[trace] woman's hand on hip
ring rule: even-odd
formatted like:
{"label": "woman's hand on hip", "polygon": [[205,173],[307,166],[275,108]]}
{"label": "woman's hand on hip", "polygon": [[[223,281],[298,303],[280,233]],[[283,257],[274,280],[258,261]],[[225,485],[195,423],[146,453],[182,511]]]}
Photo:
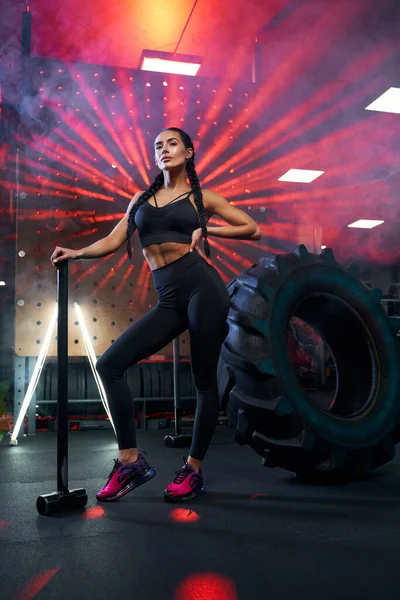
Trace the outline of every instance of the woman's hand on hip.
{"label": "woman's hand on hip", "polygon": [[191,252],[197,248],[202,238],[202,230],[203,229],[199,228],[195,230],[194,230],[192,235],[192,239],[190,247],[190,252]]}
{"label": "woman's hand on hip", "polygon": [[200,255],[204,259],[208,262],[208,260],[206,256],[200,248],[199,245],[202,238],[202,230],[203,229],[199,228],[195,230],[194,230],[192,235],[192,239],[190,247],[190,253],[194,250],[196,250]]}

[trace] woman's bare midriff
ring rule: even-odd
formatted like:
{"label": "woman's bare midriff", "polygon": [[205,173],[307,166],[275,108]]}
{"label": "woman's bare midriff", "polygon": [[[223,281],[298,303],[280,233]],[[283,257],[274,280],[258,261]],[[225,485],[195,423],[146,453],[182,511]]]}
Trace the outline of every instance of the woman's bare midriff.
{"label": "woman's bare midriff", "polygon": [[166,242],[159,244],[155,244],[148,246],[143,249],[143,254],[152,271],[156,269],[167,265],[182,257],[184,255],[190,251],[190,244],[185,244],[173,242]]}

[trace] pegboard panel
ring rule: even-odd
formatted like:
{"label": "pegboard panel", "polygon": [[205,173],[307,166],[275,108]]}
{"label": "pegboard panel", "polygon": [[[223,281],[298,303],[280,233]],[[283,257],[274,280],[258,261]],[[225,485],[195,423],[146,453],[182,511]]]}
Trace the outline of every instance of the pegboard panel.
{"label": "pegboard panel", "polygon": [[[69,264],[69,356],[86,356],[84,341],[79,318],[74,303],[79,304],[92,345],[97,356],[101,355],[122,333],[157,303],[157,296],[154,289],[150,270],[134,240],[133,262],[129,265],[124,248],[113,255],[99,260],[79,261]],[[57,289],[57,275],[49,260],[50,253],[43,254],[41,248],[32,249],[29,245],[24,245],[24,250],[20,245],[17,254],[16,301],[16,334],[15,347],[18,356],[38,356],[49,325],[56,301]],[[181,335],[181,351],[184,356],[190,353],[190,343],[188,333]],[[48,354],[54,357],[57,353],[56,337],[57,331],[55,326]],[[29,237],[29,231],[24,231],[25,226],[29,229],[30,225],[25,220],[20,227],[20,240]],[[172,357],[172,343],[157,354]],[[73,226],[64,221],[65,230]]]}
{"label": "pegboard panel", "polygon": [[[235,136],[241,135],[241,144],[250,141],[254,133],[244,117],[251,98],[252,84],[239,82],[234,85],[213,80],[87,65],[70,65],[57,61],[30,58],[28,70],[32,77],[32,122],[41,134],[21,141],[14,166],[8,165],[8,179],[17,192],[16,333],[16,353],[20,356],[37,356],[44,339],[56,299],[56,273],[48,260],[56,244],[75,249],[85,247],[106,236],[123,216],[132,197],[138,190],[146,189],[158,173],[154,165],[153,137],[164,127],[171,125],[185,128],[186,121],[200,158],[197,164],[200,179],[215,170],[217,160],[222,167],[212,176],[214,190],[220,184],[227,189],[224,162],[238,150],[231,144],[235,114],[244,121]],[[84,342],[73,303],[79,302],[96,355],[102,354],[116,338],[157,302],[151,275],[135,235],[133,242],[133,261],[129,262],[125,248],[102,259],[71,262],[69,272],[69,355],[85,356]],[[213,263],[226,283],[241,271],[251,265],[263,251],[248,243],[239,248],[236,240],[210,240],[214,245]],[[242,182],[231,169],[228,176],[235,180],[230,199],[246,196],[244,208],[252,211],[247,180]],[[189,339],[186,333],[181,339],[182,354],[189,355]],[[49,351],[50,357],[56,354],[55,331]],[[159,354],[173,355],[171,344]],[[211,149],[209,156],[200,154],[203,145]],[[212,144],[221,132],[222,137],[217,148]],[[218,96],[224,100],[213,106]]]}

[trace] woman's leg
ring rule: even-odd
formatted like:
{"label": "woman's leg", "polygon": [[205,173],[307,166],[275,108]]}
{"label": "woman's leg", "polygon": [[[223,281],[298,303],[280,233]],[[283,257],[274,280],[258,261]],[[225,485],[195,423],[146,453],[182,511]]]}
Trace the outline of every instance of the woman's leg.
{"label": "woman's leg", "polygon": [[202,474],[200,470],[200,464],[206,453],[216,428],[219,408],[219,403],[217,381],[217,367],[221,346],[227,334],[228,330],[226,321],[229,308],[229,297],[225,286],[215,271],[204,270],[204,279],[190,298],[188,309],[188,317],[191,347],[192,371],[196,390],[197,402],[192,443],[188,460],[164,492],[164,498],[168,501],[177,501],[190,500],[206,492]]}
{"label": "woman's leg", "polygon": [[192,443],[188,463],[198,472],[200,468],[200,461],[204,458],[216,428],[219,409],[219,404],[217,380],[217,366],[222,344],[228,332],[227,319],[229,308],[229,297],[225,287],[222,282],[219,286],[211,285],[211,290],[206,282],[192,297],[189,304],[188,315],[191,348],[192,370],[196,390],[197,402]]}
{"label": "woman's leg", "polygon": [[134,415],[134,403],[131,392],[124,374],[127,368],[159,351],[187,328],[187,323],[179,312],[157,305],[124,332],[97,361],[96,367],[104,387],[116,431],[121,462],[125,463],[132,462],[137,459],[137,448]]}

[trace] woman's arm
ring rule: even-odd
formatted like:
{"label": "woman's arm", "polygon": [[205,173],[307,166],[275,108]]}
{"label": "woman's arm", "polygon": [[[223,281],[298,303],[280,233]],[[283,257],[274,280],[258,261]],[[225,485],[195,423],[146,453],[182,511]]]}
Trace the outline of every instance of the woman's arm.
{"label": "woman's arm", "polygon": [[89,259],[100,258],[111,254],[120,248],[127,241],[127,227],[129,215],[131,209],[143,192],[138,192],[132,199],[124,216],[113,229],[109,235],[101,239],[89,246],[78,250],[72,250],[68,248],[57,247],[51,257],[51,261],[57,264],[64,260],[70,260]]}
{"label": "woman's arm", "polygon": [[207,235],[224,238],[258,240],[262,238],[261,231],[256,222],[245,212],[231,205],[220,195],[210,190],[203,190],[203,200],[205,208],[211,213],[219,216],[226,221],[230,225],[217,227],[211,226],[207,226]]}

